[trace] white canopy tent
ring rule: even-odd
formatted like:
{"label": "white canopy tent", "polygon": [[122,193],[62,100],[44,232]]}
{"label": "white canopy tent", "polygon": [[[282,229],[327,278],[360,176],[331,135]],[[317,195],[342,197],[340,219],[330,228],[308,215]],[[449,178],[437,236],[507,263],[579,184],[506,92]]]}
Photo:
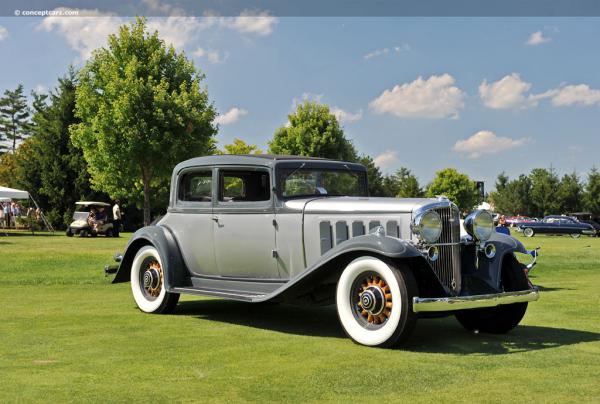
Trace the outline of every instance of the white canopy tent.
{"label": "white canopy tent", "polygon": [[[11,188],[0,186],[0,202],[7,202],[13,200],[26,200],[30,199],[39,210],[37,203],[30,194],[26,191]],[[51,225],[47,220],[43,212],[40,213],[41,217],[47,229],[53,232],[55,232]]]}
{"label": "white canopy tent", "polygon": [[5,200],[6,199],[29,199],[29,193],[26,191],[5,187],[0,186],[0,198]]}

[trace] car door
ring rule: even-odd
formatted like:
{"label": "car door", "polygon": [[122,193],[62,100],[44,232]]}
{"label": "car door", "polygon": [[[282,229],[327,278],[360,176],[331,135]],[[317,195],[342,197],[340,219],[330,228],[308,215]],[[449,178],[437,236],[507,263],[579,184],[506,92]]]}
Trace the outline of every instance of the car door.
{"label": "car door", "polygon": [[279,279],[276,249],[275,214],[270,170],[265,167],[219,167],[218,172],[218,185],[216,199],[213,209],[213,227],[216,261],[220,275],[224,277],[267,279]]}
{"label": "car door", "polygon": [[211,167],[200,167],[187,169],[178,175],[178,180],[176,196],[174,207],[169,210],[169,214],[164,218],[162,223],[171,229],[180,247],[185,264],[193,275],[199,276],[206,275],[219,276],[214,253],[213,224],[212,218],[214,186],[216,174]]}

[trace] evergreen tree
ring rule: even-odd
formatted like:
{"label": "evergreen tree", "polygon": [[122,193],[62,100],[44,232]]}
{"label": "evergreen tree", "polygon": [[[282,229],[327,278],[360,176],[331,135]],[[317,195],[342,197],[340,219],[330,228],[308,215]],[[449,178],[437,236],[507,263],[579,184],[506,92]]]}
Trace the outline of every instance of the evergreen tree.
{"label": "evergreen tree", "polygon": [[530,196],[533,207],[532,212],[533,216],[542,217],[551,214],[559,213],[560,209],[560,204],[556,196],[559,184],[559,180],[554,169],[552,167],[549,169],[537,168],[532,170],[529,176],[531,180],[531,187]]}
{"label": "evergreen tree", "polygon": [[557,198],[561,213],[578,212],[582,209],[583,203],[583,187],[576,173],[574,171],[573,173],[564,175],[561,180],[557,188],[556,198]]}
{"label": "evergreen tree", "polygon": [[600,217],[600,173],[594,165],[588,174],[587,182],[585,188],[584,198],[585,208],[595,215]]}
{"label": "evergreen tree", "polygon": [[407,167],[400,167],[393,175],[387,176],[385,180],[386,192],[387,196],[402,198],[416,198],[424,196],[424,192],[420,185],[418,180]]}
{"label": "evergreen tree", "polygon": [[90,187],[90,177],[82,150],[74,146],[69,135],[69,127],[80,122],[74,115],[76,87],[77,83],[75,73],[71,68],[67,75],[59,79],[58,87],[48,96],[35,95],[34,106],[34,113],[32,117],[32,139],[36,140],[32,144],[36,161],[36,168],[39,172],[41,180],[41,186],[38,191],[45,201],[43,208],[47,211],[53,225],[59,227],[71,221],[72,214],[76,201],[83,199],[93,199],[108,200],[108,195],[92,191]]}
{"label": "evergreen tree", "polygon": [[370,156],[366,155],[361,155],[357,160],[357,162],[365,166],[367,169],[368,187],[369,195],[374,197],[378,197],[385,196],[383,186],[383,177],[379,168],[375,165],[374,161]]}
{"label": "evergreen tree", "polygon": [[[23,93],[23,85],[18,85],[14,91],[6,90],[3,97],[0,100],[0,141],[8,142],[8,147],[13,153],[16,151],[17,143],[26,137],[29,129],[29,118],[30,112],[27,103],[26,97]],[[5,144],[4,148],[7,148]]]}

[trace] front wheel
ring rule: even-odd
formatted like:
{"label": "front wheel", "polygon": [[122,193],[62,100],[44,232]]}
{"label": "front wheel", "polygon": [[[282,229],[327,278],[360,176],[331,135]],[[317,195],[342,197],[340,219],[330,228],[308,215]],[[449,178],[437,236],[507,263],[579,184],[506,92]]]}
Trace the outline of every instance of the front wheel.
{"label": "front wheel", "polygon": [[338,316],[345,332],[356,343],[368,346],[381,347],[391,347],[407,339],[414,328],[417,317],[412,308],[412,298],[417,295],[417,285],[412,273],[407,267],[394,265],[374,257],[366,256],[355,259],[344,270],[338,282],[336,293],[336,301]]}
{"label": "front wheel", "polygon": [[571,236],[571,237],[575,239],[579,238],[582,235],[579,233],[573,233],[569,235]]}
{"label": "front wheel", "polygon": [[134,299],[139,309],[147,313],[153,313],[162,314],[172,312],[175,308],[179,299],[179,294],[167,292],[164,285],[164,275],[162,261],[158,251],[152,246],[145,246],[138,251],[133,261],[131,268],[131,286]]}
{"label": "front wheel", "polygon": [[[516,327],[524,317],[528,304],[526,303],[516,303],[487,308],[464,310],[456,313],[457,320],[468,330],[478,330],[484,332],[496,334],[501,334],[506,333]],[[530,289],[529,281],[522,265],[513,257],[508,256],[503,264],[501,278],[502,286],[504,292],[519,291]]]}
{"label": "front wheel", "polygon": [[534,235],[534,230],[531,228],[525,228],[523,231],[524,236],[527,237],[533,237]]}

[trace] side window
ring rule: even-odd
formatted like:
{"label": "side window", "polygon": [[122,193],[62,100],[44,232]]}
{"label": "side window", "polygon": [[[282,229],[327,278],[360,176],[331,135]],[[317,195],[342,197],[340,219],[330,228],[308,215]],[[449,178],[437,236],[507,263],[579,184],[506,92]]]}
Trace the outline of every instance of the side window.
{"label": "side window", "polygon": [[266,171],[224,170],[220,171],[219,198],[219,202],[250,202],[267,201],[271,199],[270,190],[270,184],[269,173]]}
{"label": "side window", "polygon": [[180,180],[178,194],[178,199],[182,201],[205,202],[211,202],[212,190],[212,171],[208,170],[201,171],[195,171],[184,174]]}

